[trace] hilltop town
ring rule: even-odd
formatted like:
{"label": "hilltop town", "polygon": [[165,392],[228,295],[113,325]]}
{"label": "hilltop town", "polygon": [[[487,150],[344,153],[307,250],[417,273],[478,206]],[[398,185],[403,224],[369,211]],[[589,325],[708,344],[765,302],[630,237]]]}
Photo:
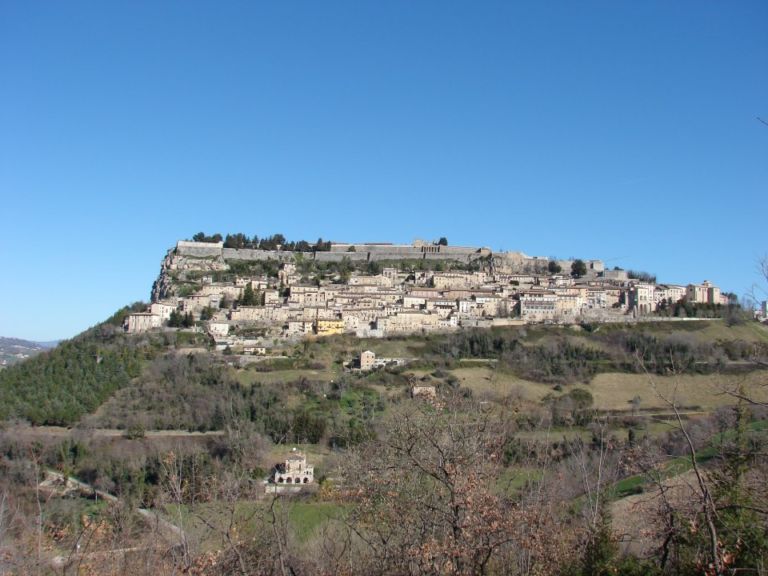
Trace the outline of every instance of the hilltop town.
{"label": "hilltop town", "polygon": [[[607,514],[604,537],[609,544],[626,537],[630,551],[612,552],[617,574],[652,574],[668,531],[655,529],[672,511],[681,517],[681,552],[700,555],[702,536],[691,542],[687,526],[704,524],[703,497],[690,477],[701,464],[702,480],[712,486],[713,509],[725,510],[731,500],[711,478],[727,478],[730,464],[715,455],[743,432],[744,461],[754,472],[740,472],[745,497],[765,510],[765,462],[750,454],[765,454],[768,333],[710,283],[670,286],[643,272],[607,268],[601,260],[563,260],[449,245],[445,239],[408,245],[318,243],[233,242],[231,237],[181,241],[165,255],[149,304],[134,304],[52,350],[0,371],[0,469],[13,498],[25,503],[26,519],[12,541],[16,566],[33,557],[38,536],[49,551],[37,563],[61,569],[90,561],[101,574],[118,550],[160,574],[183,570],[177,551],[188,545],[190,561],[204,567],[196,574],[249,574],[250,563],[239,569],[238,555],[254,563],[284,549],[306,569],[295,573],[375,573],[385,557],[410,558],[436,541],[410,529],[426,518],[449,547],[468,557],[488,533],[508,543],[488,574],[507,574],[529,539],[519,528],[541,521],[540,541],[549,542],[536,561],[542,565],[558,549],[557,566],[577,563],[592,520],[573,511],[602,501]],[[310,562],[341,542],[341,557],[362,567],[356,572],[318,569]],[[382,526],[403,543],[380,552],[364,542]],[[735,542],[743,525],[758,526],[750,511],[719,532]],[[452,542],[450,520],[459,502],[462,518],[478,518]],[[105,533],[103,544],[77,547],[90,533]],[[250,573],[281,573],[265,560]],[[135,527],[115,544],[127,516]],[[423,573],[397,566],[390,574]],[[40,474],[23,473],[41,461]],[[539,572],[559,574],[556,564]],[[105,508],[94,510],[95,495]]]}
{"label": "hilltop town", "polygon": [[675,317],[713,316],[730,303],[729,296],[708,281],[684,286],[657,283],[652,275],[605,267],[601,260],[560,260],[529,256],[520,252],[493,252],[488,248],[448,246],[444,238],[437,242],[416,241],[409,246],[384,243],[294,243],[286,249],[282,244],[264,244],[267,248],[230,248],[218,235],[205,241],[181,241],[165,255],[148,310],[128,315],[124,325],[127,332],[143,332],[169,325],[207,331],[221,350],[237,348],[247,354],[262,354],[277,342],[294,341],[310,335],[354,334],[360,337],[384,337],[403,334],[537,323],[628,322]]}

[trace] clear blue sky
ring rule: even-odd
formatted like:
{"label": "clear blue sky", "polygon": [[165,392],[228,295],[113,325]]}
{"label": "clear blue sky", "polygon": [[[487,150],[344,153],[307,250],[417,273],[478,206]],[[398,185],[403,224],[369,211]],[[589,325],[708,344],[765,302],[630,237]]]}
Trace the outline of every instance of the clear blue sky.
{"label": "clear blue sky", "polygon": [[602,258],[609,264],[652,271],[663,281],[685,283],[707,279],[741,295],[757,280],[756,260],[767,251],[768,127],[755,118],[768,119],[768,2],[699,1],[461,2],[442,0],[232,2],[32,2],[0,0],[0,279],[0,335],[42,340],[70,337],[129,302],[147,298],[166,248],[198,231],[265,235],[280,232],[292,239],[408,242],[447,236],[451,244],[480,245],[544,256]]}

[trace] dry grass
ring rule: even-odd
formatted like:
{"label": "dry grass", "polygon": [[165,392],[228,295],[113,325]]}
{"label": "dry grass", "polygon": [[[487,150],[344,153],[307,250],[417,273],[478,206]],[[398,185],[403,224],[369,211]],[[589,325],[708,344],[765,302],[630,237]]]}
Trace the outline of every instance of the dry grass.
{"label": "dry grass", "polygon": [[236,373],[236,377],[241,384],[248,385],[258,382],[265,384],[279,384],[296,381],[300,379],[330,381],[337,377],[339,372],[329,369],[320,370],[302,369],[278,370],[266,372],[261,372],[252,369],[248,370],[241,370]]}
{"label": "dry grass", "polygon": [[552,392],[552,386],[522,379],[512,374],[486,367],[465,367],[449,371],[459,380],[461,386],[471,389],[476,396],[492,399],[499,399],[511,395],[516,395],[525,400],[538,402],[547,394]]}
{"label": "dry grass", "polygon": [[749,342],[768,342],[768,327],[756,322],[749,322],[741,325],[729,326],[725,323],[721,321],[713,321],[705,324],[701,330],[693,332],[703,340],[711,342],[719,340],[743,340]]}
{"label": "dry grass", "polygon": [[597,375],[588,386],[582,386],[591,392],[595,401],[595,407],[604,410],[630,410],[633,397],[640,396],[640,409],[656,408],[668,410],[668,405],[660,396],[675,400],[678,405],[689,407],[699,406],[701,410],[710,410],[727,405],[733,405],[736,401],[733,397],[723,393],[724,389],[736,389],[740,384],[759,401],[768,401],[768,372],[760,371],[742,375],[723,375],[719,374],[699,375],[663,376],[611,373]]}
{"label": "dry grass", "polygon": [[[622,551],[640,555],[650,554],[661,542],[660,536],[663,530],[660,513],[661,499],[659,490],[654,487],[641,494],[633,495],[618,500],[611,504],[612,525],[615,534],[622,541]],[[689,471],[665,480],[664,484],[668,490],[667,496],[673,504],[682,510],[696,503],[698,491],[693,472]]]}
{"label": "dry grass", "polygon": [[[723,406],[736,404],[736,398],[724,393],[724,389],[735,390],[741,385],[758,401],[768,401],[768,371],[757,371],[746,374],[723,374],[666,376],[638,374],[611,373],[599,374],[587,385],[577,385],[591,392],[594,398],[594,407],[601,410],[620,411],[629,411],[633,408],[631,402],[637,395],[641,399],[640,408],[644,410],[657,408],[666,411],[669,407],[661,396],[673,399],[682,407],[696,407],[702,411],[709,411]],[[539,402],[548,394],[553,393],[553,386],[519,378],[512,374],[485,366],[457,368],[449,371],[458,379],[461,386],[471,389],[476,397],[494,401],[512,395],[531,402]],[[426,370],[415,370],[408,372],[419,378],[431,372]],[[565,386],[564,393],[571,387]]]}

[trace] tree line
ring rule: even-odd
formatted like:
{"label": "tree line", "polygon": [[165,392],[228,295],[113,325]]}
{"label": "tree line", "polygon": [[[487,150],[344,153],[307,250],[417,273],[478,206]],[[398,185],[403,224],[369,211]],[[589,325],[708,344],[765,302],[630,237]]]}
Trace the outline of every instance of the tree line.
{"label": "tree line", "polygon": [[447,336],[430,339],[422,361],[438,365],[468,359],[498,359],[501,367],[523,378],[539,382],[561,384],[590,381],[593,376],[602,372],[618,372],[635,373],[642,369],[661,375],[672,373],[710,373],[723,368],[726,362],[758,356],[762,358],[768,357],[768,346],[742,346],[730,341],[702,342],[685,333],[657,334],[643,329],[631,330],[605,330],[587,335],[594,345],[587,344],[561,336],[531,342],[527,337],[527,331],[518,329],[493,331],[476,329],[457,332]]}
{"label": "tree line", "polygon": [[255,235],[251,237],[242,233],[228,234],[224,237],[219,233],[208,235],[202,231],[193,235],[192,240],[196,242],[217,243],[223,240],[225,248],[239,249],[280,250],[287,251],[308,252],[331,251],[331,242],[320,238],[314,243],[304,240],[288,241],[284,235],[279,233],[262,237]]}

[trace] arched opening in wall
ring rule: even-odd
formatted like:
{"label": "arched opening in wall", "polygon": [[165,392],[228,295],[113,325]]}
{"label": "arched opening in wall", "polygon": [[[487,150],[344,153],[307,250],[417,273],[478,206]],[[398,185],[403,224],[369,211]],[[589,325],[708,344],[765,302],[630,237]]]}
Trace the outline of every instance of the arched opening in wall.
{"label": "arched opening in wall", "polygon": [[283,477],[279,477],[278,479],[278,483],[283,483],[284,481]]}
{"label": "arched opening in wall", "polygon": [[303,480],[303,483],[306,484],[308,483],[309,479],[305,477]]}

